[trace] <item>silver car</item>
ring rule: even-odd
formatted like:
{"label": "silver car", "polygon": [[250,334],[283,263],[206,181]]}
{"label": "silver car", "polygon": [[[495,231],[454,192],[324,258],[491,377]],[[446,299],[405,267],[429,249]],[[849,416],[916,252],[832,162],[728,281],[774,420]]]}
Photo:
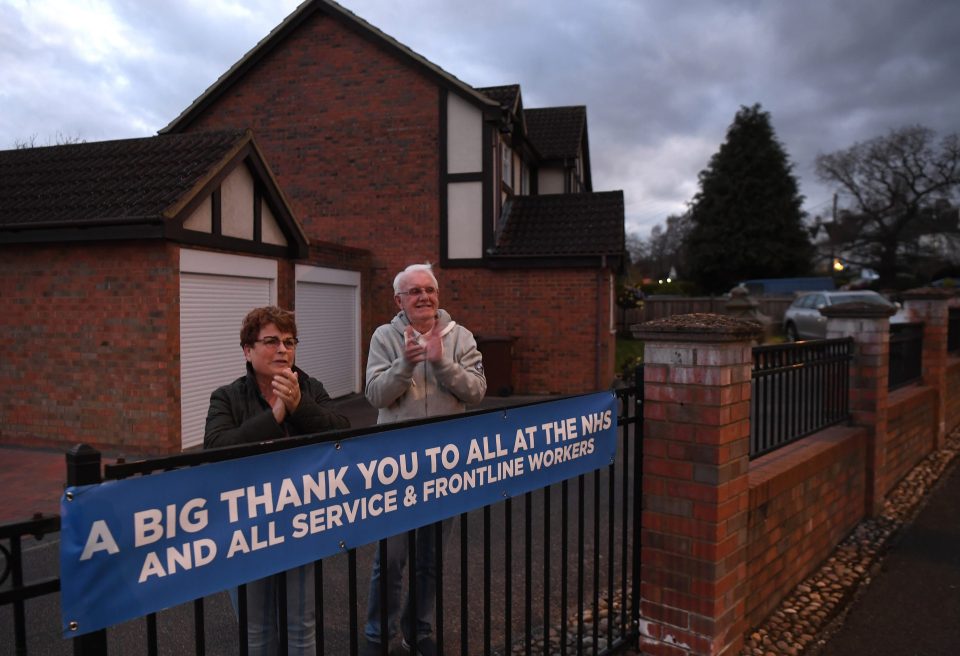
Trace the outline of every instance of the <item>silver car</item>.
{"label": "silver car", "polygon": [[897,313],[890,318],[891,323],[901,323],[909,320],[898,304],[894,304],[876,291],[829,291],[813,292],[801,295],[788,307],[784,314],[783,323],[784,332],[788,340],[793,341],[804,339],[825,339],[827,318],[820,313],[820,308],[850,302],[857,302],[881,305],[897,309]]}

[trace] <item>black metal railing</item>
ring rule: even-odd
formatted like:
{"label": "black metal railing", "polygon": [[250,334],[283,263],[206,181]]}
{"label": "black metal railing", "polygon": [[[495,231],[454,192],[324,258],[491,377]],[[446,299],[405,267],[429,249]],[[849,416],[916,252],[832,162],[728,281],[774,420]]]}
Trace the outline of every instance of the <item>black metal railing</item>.
{"label": "black metal railing", "polygon": [[960,306],[953,308],[949,308],[948,313],[947,348],[949,353],[955,353],[960,352]]}
{"label": "black metal railing", "polygon": [[890,325],[888,390],[893,390],[921,380],[922,374],[923,323],[898,323]]}
{"label": "black metal railing", "polygon": [[842,338],[753,347],[754,362],[752,376],[750,457],[755,458],[829,426],[845,421],[849,416],[850,365],[853,351],[853,338]]}
{"label": "black metal railing", "polygon": [[[633,387],[618,391],[618,447],[616,460],[607,467],[444,521],[460,525],[444,551],[441,531],[436,531],[436,639],[441,652],[462,654],[567,653],[615,654],[635,644],[639,636],[640,534],[642,449],[642,367]],[[74,653],[158,653],[176,645],[178,650],[202,655],[209,651],[246,654],[245,586],[239,586],[239,622],[224,592],[74,639]],[[363,636],[368,583],[375,549],[387,547],[385,540],[314,562],[318,654],[358,654]],[[302,437],[277,442],[104,466],[103,479],[117,479],[303,445]],[[86,484],[99,478],[100,455],[82,446],[68,454],[68,484]],[[60,590],[56,576],[35,589],[18,584],[2,592],[0,602],[22,608],[24,599]],[[59,643],[59,617],[44,618],[43,640]],[[33,532],[36,524],[6,525],[0,536]],[[415,530],[408,533],[409,563],[416,563]],[[379,427],[339,433],[338,438],[385,430]],[[26,640],[17,639],[17,653],[28,653]],[[59,517],[55,525],[45,525],[45,534],[59,529]],[[413,565],[407,567],[407,579],[416,580]],[[44,652],[51,646],[39,644],[36,652]],[[424,593],[412,586],[411,596]],[[8,563],[19,562],[5,553]]]}
{"label": "black metal railing", "polygon": [[[46,576],[28,582],[25,574],[24,551],[24,541],[41,541],[47,537],[47,543],[57,540],[48,536],[58,533],[60,529],[60,517],[55,515],[49,516],[38,515],[28,521],[0,524],[0,556],[2,560],[0,572],[0,609],[10,605],[12,610],[13,652],[19,656],[27,653],[28,639],[26,605],[28,601],[57,593],[61,587],[58,576]],[[0,644],[6,642],[10,638],[0,638]]]}

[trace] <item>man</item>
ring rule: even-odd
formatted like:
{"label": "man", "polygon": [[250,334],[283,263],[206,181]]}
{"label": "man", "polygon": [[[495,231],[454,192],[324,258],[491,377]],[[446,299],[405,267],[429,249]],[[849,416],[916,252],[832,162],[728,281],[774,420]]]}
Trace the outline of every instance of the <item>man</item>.
{"label": "man", "polygon": [[[430,264],[414,264],[401,271],[394,280],[394,300],[400,311],[390,322],[377,328],[371,340],[366,376],[365,397],[379,410],[378,423],[383,423],[464,412],[466,406],[480,403],[486,391],[481,355],[471,332],[453,321],[447,312],[439,308],[439,286]],[[399,535],[388,539],[386,562],[381,563],[379,549],[375,557],[371,579],[366,630],[368,653],[381,653],[381,642],[392,638],[400,608],[402,574],[407,558],[407,536]],[[407,598],[401,623],[404,648],[426,656],[436,653],[430,620],[435,598],[435,542],[433,527],[417,529],[417,609],[412,609]],[[385,639],[380,626],[380,577],[383,570],[387,579],[388,628]],[[416,615],[416,636],[411,636],[411,618]],[[450,525],[445,521],[443,532],[445,539]]]}

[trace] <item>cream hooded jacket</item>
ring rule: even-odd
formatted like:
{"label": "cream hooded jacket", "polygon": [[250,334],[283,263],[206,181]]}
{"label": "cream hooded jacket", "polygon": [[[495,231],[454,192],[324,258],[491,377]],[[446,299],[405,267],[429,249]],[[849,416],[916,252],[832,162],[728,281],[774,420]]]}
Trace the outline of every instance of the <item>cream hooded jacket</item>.
{"label": "cream hooded jacket", "polygon": [[472,332],[452,321],[447,311],[440,309],[435,330],[442,334],[443,358],[439,363],[423,362],[412,365],[404,359],[404,332],[409,322],[404,312],[398,313],[390,322],[377,328],[371,340],[367,365],[365,394],[370,403],[379,410],[378,424],[464,412],[467,405],[477,405],[484,397],[486,385],[481,356]]}

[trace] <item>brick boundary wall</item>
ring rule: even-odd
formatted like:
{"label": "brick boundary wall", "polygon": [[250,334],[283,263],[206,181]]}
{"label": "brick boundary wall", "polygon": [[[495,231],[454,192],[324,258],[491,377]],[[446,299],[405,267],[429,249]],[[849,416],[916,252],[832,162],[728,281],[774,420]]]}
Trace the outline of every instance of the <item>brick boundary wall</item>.
{"label": "brick boundary wall", "polygon": [[[945,420],[948,433],[960,425],[960,394],[947,394],[945,406]],[[946,384],[946,389],[953,391],[960,391],[960,355],[955,355],[951,357],[947,367]]]}
{"label": "brick boundary wall", "polygon": [[878,515],[882,507],[886,458],[886,452],[882,445],[886,444],[889,408],[889,318],[896,311],[892,308],[862,303],[847,303],[824,308],[821,312],[827,317],[827,338],[853,337],[854,351],[850,372],[850,414],[853,423],[868,428],[868,437],[866,441],[865,514],[871,517]]}
{"label": "brick boundary wall", "polygon": [[636,326],[634,335],[645,341],[643,484],[640,650],[656,656],[735,653],[741,647],[745,630],[746,558],[747,545],[750,390],[753,344],[763,331],[759,323],[720,315],[696,314],[675,316]]}
{"label": "brick boundary wall", "polygon": [[733,654],[741,648],[747,628],[758,625],[792,588],[817,567],[863,518],[874,515],[889,491],[913,465],[940,446],[945,426],[954,427],[960,419],[960,359],[947,357],[944,316],[948,297],[939,290],[915,290],[908,295],[908,309],[924,324],[923,381],[888,393],[889,310],[852,303],[828,309],[828,337],[854,337],[850,395],[852,422],[824,430],[749,462],[748,458],[750,375],[755,323],[717,315],[684,315],[633,326],[634,336],[645,341],[645,423],[642,531],[641,650],[657,656]]}
{"label": "brick boundary wall", "polygon": [[885,448],[886,462],[881,491],[884,496],[916,465],[936,448],[936,429],[934,419],[938,402],[938,395],[935,389],[920,385],[913,385],[896,390],[890,394],[890,400]]}
{"label": "brick boundary wall", "polygon": [[867,431],[861,427],[836,426],[751,461],[749,472],[749,503],[747,566],[748,583],[746,612],[748,626],[758,626],[789,592],[824,560],[862,518],[864,505]]}
{"label": "brick boundary wall", "polygon": [[954,299],[952,290],[933,288],[921,288],[903,293],[904,307],[911,320],[923,322],[922,365],[922,374],[923,384],[944,392],[935,395],[931,414],[934,433],[934,448],[943,448],[947,434],[945,416],[946,401],[944,397],[946,391],[947,345],[949,314],[949,303]]}

